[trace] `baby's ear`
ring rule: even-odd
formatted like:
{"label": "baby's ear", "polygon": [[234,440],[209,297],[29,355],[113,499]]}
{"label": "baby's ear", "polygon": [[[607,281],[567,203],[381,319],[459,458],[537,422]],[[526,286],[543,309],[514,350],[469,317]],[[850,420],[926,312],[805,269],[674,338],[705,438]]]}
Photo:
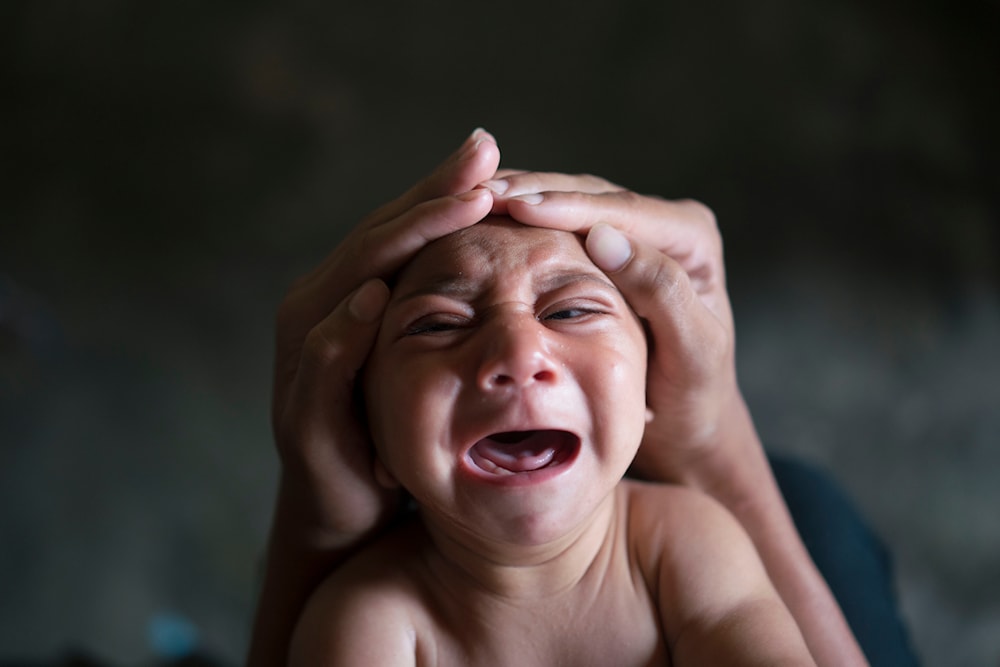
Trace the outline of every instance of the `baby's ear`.
{"label": "baby's ear", "polygon": [[393,474],[389,470],[383,462],[380,456],[376,454],[373,464],[373,472],[376,482],[381,486],[387,489],[395,489],[400,487],[400,484]]}

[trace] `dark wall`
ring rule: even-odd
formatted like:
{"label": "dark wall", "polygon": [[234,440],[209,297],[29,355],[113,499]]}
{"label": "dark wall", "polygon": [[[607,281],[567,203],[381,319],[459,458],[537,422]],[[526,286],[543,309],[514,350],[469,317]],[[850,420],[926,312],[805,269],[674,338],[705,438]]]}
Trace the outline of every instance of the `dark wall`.
{"label": "dark wall", "polygon": [[[88,646],[126,663],[146,654],[146,620],[164,611],[192,617],[209,649],[232,658],[240,652],[253,594],[254,563],[266,528],[275,469],[267,425],[271,315],[289,281],[316,262],[363,213],[405,188],[481,124],[497,135],[508,166],[597,173],[642,192],[700,198],[716,210],[725,238],[741,342],[741,373],[763,432],[835,470],[901,555],[914,624],[926,609],[948,607],[958,628],[998,615],[979,583],[1000,591],[1000,575],[982,554],[971,568],[951,559],[949,544],[986,555],[1000,539],[976,520],[946,540],[937,530],[951,512],[979,507],[963,479],[990,458],[1000,427],[988,408],[1000,403],[990,358],[998,311],[998,8],[990,2],[821,1],[708,2],[403,3],[227,3],[5,2],[0,10],[3,99],[0,109],[0,499],[0,643],[16,655],[48,655],[66,644]],[[953,479],[930,501],[920,489],[941,480],[940,441],[952,443]],[[895,497],[881,495],[885,470],[906,470]],[[932,631],[922,649],[932,657],[946,653]]]}

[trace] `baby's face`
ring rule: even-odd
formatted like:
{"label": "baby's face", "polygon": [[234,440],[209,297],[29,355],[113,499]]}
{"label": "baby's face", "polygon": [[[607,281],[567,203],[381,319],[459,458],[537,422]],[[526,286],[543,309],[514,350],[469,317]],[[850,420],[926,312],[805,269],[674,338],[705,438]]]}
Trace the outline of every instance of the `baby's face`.
{"label": "baby's face", "polygon": [[420,252],[399,275],[363,379],[370,427],[382,464],[421,504],[426,520],[481,536],[537,544],[553,539],[585,521],[623,476],[639,445],[645,423],[646,343],[640,323],[609,279],[589,260],[579,238],[570,233],[522,226],[505,218],[492,218],[433,243]]}

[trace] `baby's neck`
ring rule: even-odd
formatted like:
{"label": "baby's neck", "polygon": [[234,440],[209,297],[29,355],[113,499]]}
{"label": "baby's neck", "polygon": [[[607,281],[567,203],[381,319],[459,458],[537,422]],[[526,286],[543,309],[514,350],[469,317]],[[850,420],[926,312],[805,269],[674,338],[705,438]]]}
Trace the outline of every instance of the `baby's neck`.
{"label": "baby's neck", "polygon": [[424,523],[434,548],[428,564],[438,581],[452,583],[462,591],[478,590],[492,597],[520,600],[551,597],[578,585],[601,559],[602,552],[607,554],[611,536],[622,519],[620,489],[615,489],[595,510],[588,520],[555,539],[541,544],[514,544],[490,540],[424,516]]}

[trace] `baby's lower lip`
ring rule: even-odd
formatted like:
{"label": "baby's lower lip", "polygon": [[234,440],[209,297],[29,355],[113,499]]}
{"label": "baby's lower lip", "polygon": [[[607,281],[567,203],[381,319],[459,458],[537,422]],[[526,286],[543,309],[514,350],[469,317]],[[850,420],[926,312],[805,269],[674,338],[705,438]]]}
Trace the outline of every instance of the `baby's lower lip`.
{"label": "baby's lower lip", "polygon": [[479,441],[470,450],[467,457],[470,471],[478,477],[502,484],[518,484],[539,482],[558,474],[571,463],[579,450],[579,437],[565,431],[551,430],[534,430],[495,434]]}

